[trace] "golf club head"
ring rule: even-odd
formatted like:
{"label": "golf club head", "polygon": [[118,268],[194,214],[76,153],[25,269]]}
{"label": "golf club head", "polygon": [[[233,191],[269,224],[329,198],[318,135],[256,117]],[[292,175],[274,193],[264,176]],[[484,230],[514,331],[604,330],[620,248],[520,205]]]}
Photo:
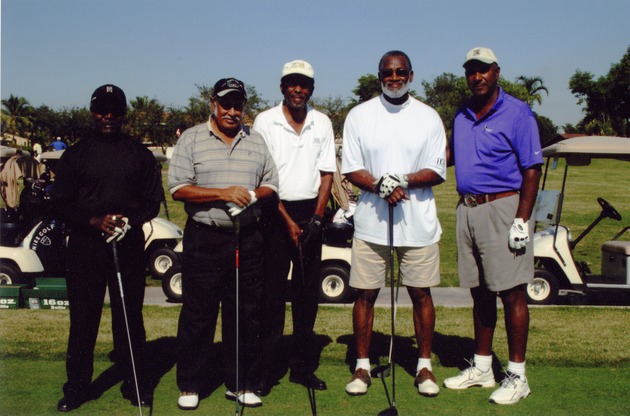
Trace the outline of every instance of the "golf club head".
{"label": "golf club head", "polygon": [[388,365],[382,365],[378,366],[371,371],[371,377],[374,378],[385,378],[390,376],[391,372],[391,365],[387,364]]}
{"label": "golf club head", "polygon": [[384,410],[378,413],[378,416],[398,416],[398,412],[396,408],[395,407],[391,407],[389,408]]}

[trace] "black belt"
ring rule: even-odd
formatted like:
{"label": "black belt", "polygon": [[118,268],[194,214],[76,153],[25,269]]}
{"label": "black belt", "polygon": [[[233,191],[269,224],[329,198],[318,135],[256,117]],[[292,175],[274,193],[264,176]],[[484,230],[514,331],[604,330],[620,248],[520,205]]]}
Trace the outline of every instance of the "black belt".
{"label": "black belt", "polygon": [[[215,223],[209,224],[202,223],[191,219],[190,221],[192,225],[198,228],[220,233],[231,234],[235,232],[235,228],[234,224],[230,225],[219,225]],[[258,225],[258,221],[251,221],[245,224],[241,223],[239,226],[240,231],[244,231],[254,228]]]}
{"label": "black belt", "polygon": [[468,207],[474,207],[503,198],[519,194],[517,191],[506,191],[504,192],[495,193],[489,194],[470,194],[460,195],[460,203],[461,203]]}

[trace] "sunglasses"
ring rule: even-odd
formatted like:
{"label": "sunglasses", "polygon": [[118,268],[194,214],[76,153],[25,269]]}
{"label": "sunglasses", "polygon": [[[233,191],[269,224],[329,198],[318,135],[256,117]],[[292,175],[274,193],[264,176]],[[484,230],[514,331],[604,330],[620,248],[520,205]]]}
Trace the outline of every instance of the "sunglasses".
{"label": "sunglasses", "polygon": [[91,111],[92,112],[102,115],[106,115],[111,114],[114,116],[122,116],[126,114],[126,108],[124,108],[119,105],[111,105],[105,104],[103,105],[96,105],[92,106]]}
{"label": "sunglasses", "polygon": [[217,100],[220,106],[225,110],[229,110],[233,108],[237,111],[241,111],[245,108],[246,100],[232,96],[229,96],[233,94],[228,94],[227,96],[221,97]]}
{"label": "sunglasses", "polygon": [[398,69],[384,69],[379,71],[382,77],[384,77],[384,78],[393,76],[395,72],[397,76],[402,77],[406,77],[410,74],[410,70],[401,68],[396,68]]}

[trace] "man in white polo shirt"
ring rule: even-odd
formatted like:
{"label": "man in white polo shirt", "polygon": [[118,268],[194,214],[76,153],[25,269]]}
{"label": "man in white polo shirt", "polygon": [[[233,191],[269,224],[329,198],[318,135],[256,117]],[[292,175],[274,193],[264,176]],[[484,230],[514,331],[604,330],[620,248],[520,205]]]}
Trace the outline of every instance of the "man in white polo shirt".
{"label": "man in white polo shirt", "polygon": [[357,361],[352,379],[346,387],[346,392],[351,395],[365,395],[371,382],[369,354],[374,317],[374,304],[380,290],[384,286],[389,254],[389,207],[393,205],[393,244],[397,252],[402,283],[406,285],[413,303],[414,325],[418,349],[418,361],[415,382],[421,395],[432,397],[440,392],[432,371],[430,358],[435,321],[435,312],[430,288],[440,283],[438,244],[441,234],[432,188],[446,179],[446,138],[442,122],[436,111],[409,95],[409,85],[413,79],[412,65],[408,56],[400,51],[390,51],[383,55],[379,64],[379,79],[383,94],[352,109],[345,121],[343,139],[342,172],[351,183],[362,190],[354,215],[355,230],[353,241],[350,286],[358,289],[359,293],[354,305],[353,324],[357,350]]}
{"label": "man in white polo shirt", "polygon": [[260,377],[256,393],[264,396],[269,393],[282,371],[278,371],[278,348],[285,322],[285,303],[284,294],[291,262],[293,266],[291,294],[293,322],[293,347],[290,359],[290,381],[317,390],[326,390],[326,383],[313,374],[318,365],[318,359],[313,329],[317,312],[321,263],[322,229],[324,212],[330,196],[333,174],[336,168],[334,137],[331,122],[328,117],[307,104],[314,91],[314,70],[308,62],[297,60],[284,64],[280,87],[284,99],[279,105],[260,114],[256,118],[252,128],[263,136],[277,167],[279,176],[279,202],[276,209],[272,209],[263,216],[267,232],[266,255],[266,272],[263,293],[263,338]]}

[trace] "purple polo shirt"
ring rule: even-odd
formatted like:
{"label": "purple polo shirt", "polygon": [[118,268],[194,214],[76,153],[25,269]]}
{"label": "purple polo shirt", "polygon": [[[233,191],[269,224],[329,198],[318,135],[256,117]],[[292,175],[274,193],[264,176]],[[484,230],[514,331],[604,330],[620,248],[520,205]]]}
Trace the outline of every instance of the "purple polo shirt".
{"label": "purple polo shirt", "polygon": [[522,182],[522,171],[543,162],[539,135],[535,116],[527,104],[507,94],[500,87],[498,98],[490,111],[478,121],[474,112],[466,104],[460,108],[455,117],[450,147],[454,154],[457,188],[458,194],[485,194],[516,190],[520,190]]}

